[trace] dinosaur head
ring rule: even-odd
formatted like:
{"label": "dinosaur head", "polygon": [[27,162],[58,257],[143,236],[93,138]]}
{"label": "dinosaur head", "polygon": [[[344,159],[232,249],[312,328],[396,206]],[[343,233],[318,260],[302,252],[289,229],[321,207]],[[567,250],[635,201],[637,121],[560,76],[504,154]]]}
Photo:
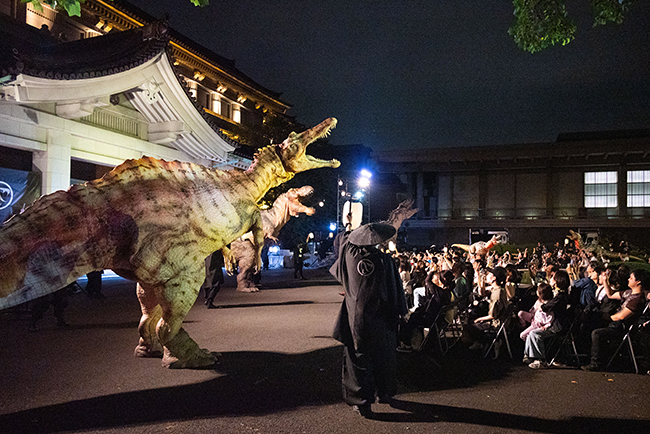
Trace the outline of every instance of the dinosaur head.
{"label": "dinosaur head", "polygon": [[397,208],[390,212],[388,220],[386,222],[393,225],[398,231],[404,220],[408,219],[417,213],[420,210],[416,208],[411,208],[414,202],[411,198],[400,203]]}
{"label": "dinosaur head", "polygon": [[582,236],[578,233],[572,230],[569,230],[570,234],[566,237],[573,241],[580,240],[580,241],[582,240]]}
{"label": "dinosaur head", "polygon": [[340,166],[340,162],[336,159],[330,160],[321,160],[306,154],[306,150],[308,145],[321,138],[328,136],[337,123],[336,118],[329,118],[318,125],[301,133],[292,132],[287,139],[277,146],[279,146],[278,153],[282,161],[285,170],[290,173],[297,173],[318,168],[329,167],[336,168]]}
{"label": "dinosaur head", "polygon": [[290,189],[287,193],[289,214],[293,217],[297,216],[301,213],[312,216],[315,213],[315,209],[311,207],[307,207],[300,202],[300,199],[304,198],[311,195],[314,190],[311,186],[302,186],[304,187]]}

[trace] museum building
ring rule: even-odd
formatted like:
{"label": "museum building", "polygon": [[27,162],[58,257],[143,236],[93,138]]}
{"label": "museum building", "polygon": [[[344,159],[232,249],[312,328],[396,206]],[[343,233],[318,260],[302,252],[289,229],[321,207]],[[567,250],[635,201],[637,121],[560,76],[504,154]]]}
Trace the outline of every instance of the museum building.
{"label": "museum building", "polygon": [[245,169],[251,164],[254,150],[271,142],[267,122],[294,123],[286,113],[291,105],[280,100],[280,94],[265,88],[237,69],[234,62],[208,50],[168,27],[164,20],[158,20],[124,1],[89,0],[82,5],[81,17],[72,17],[43,5],[42,11],[17,0],[0,0],[0,223],[42,194],[68,188],[72,184],[97,178],[125,160],[148,156],[170,160],[188,161],[212,167]]}
{"label": "museum building", "polygon": [[521,244],[562,241],[571,229],[585,233],[595,233],[614,241],[624,239],[637,246],[650,247],[650,130],[560,134],[556,142],[546,143],[388,151],[373,152],[372,157],[384,179],[396,178],[402,189],[395,189],[394,200],[386,201],[385,189],[381,193],[384,200],[369,199],[377,203],[385,203],[388,210],[405,198],[413,198],[419,212],[401,226],[405,244],[423,247],[489,239],[492,234],[506,234],[512,243]]}

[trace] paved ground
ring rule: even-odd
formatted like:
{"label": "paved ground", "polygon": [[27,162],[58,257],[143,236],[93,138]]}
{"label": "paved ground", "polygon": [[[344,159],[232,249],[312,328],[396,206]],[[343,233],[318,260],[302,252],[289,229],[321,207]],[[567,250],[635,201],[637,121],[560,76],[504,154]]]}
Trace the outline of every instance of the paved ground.
{"label": "paved ground", "polygon": [[105,300],[88,299],[82,292],[73,296],[67,313],[71,328],[57,330],[50,311],[38,333],[28,333],[28,314],[19,310],[0,313],[0,433],[367,433],[468,433],[536,432],[543,433],[650,433],[650,376],[621,373],[588,373],[572,369],[535,371],[506,359],[488,361],[474,357],[460,345],[437,366],[420,354],[400,355],[400,395],[395,409],[385,404],[374,405],[376,420],[366,420],[353,413],[340,399],[340,346],[329,337],[341,302],[340,287],[327,280],[324,270],[306,270],[309,281],[293,281],[290,270],[273,270],[265,275],[266,289],[254,294],[236,293],[231,277],[215,302],[222,308],[208,311],[199,301],[189,313],[184,326],[199,345],[221,353],[220,363],[212,370],[170,370],[162,368],[159,359],[139,359],[132,356],[138,337],[139,309],[132,283],[121,280],[105,282]]}

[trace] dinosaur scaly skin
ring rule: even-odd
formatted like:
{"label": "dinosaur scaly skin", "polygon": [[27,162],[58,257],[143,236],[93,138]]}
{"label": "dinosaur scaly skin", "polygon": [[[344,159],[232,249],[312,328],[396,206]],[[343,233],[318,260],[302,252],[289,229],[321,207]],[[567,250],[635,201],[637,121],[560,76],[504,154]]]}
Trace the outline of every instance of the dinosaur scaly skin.
{"label": "dinosaur scaly skin", "polygon": [[141,306],[140,343],[136,350],[137,356],[157,356],[164,349],[163,366],[176,368],[208,366],[214,363],[215,357],[198,346],[181,327],[184,318],[194,303],[204,277],[204,260],[210,253],[223,248],[246,232],[252,231],[258,267],[263,240],[262,220],[257,203],[268,190],[290,179],[298,172],[323,167],[338,167],[340,162],[319,160],[306,155],[306,146],[329,133],[337,121],[332,118],[300,134],[293,133],[281,144],[264,148],[257,154],[254,163],[245,171],[220,171],[189,163],[163,161],[147,157],[137,160],[128,160],[100,179],[42,197],[23,213],[12,218],[0,231],[0,310],[53,292],[94,270],[111,269],[122,276],[138,281],[137,293]]}
{"label": "dinosaur scaly skin", "polygon": [[[303,205],[299,199],[309,196],[314,192],[312,186],[302,186],[304,187],[291,189],[279,196],[270,209],[261,211],[263,232],[266,239],[277,241],[277,236],[284,225],[289,221],[291,217],[295,217],[302,213],[309,215],[313,215],[316,209]],[[251,239],[251,234],[247,233],[239,239],[235,241],[231,244],[231,252],[238,266],[239,272],[237,276],[237,291],[244,292],[256,292],[260,290],[255,286],[253,279],[255,261],[255,251]]]}

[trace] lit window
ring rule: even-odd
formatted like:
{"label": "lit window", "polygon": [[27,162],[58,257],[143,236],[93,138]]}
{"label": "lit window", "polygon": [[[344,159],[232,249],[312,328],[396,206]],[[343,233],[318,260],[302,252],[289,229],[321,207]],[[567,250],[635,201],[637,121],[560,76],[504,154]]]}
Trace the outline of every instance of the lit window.
{"label": "lit window", "polygon": [[610,172],[585,172],[585,208],[617,208],[617,172],[612,171]]}
{"label": "lit window", "polygon": [[219,97],[217,93],[211,93],[212,99],[212,103],[209,109],[218,114],[220,114],[220,102]]}
{"label": "lit window", "polygon": [[650,171],[627,171],[627,207],[646,207],[650,208]]}
{"label": "lit window", "polygon": [[241,112],[239,107],[235,105],[234,107],[233,105],[233,115],[232,119],[234,122],[241,123]]}

